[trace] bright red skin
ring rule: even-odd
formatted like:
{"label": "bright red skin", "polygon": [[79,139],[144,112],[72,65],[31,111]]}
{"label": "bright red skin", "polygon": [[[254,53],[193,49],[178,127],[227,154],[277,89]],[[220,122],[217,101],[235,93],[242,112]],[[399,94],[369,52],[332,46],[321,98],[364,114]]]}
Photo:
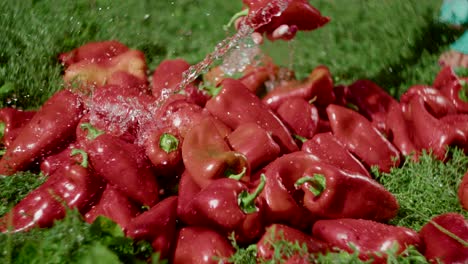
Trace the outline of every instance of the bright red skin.
{"label": "bright red skin", "polygon": [[452,67],[446,66],[440,70],[434,81],[433,86],[434,88],[439,90],[443,94],[454,104],[456,109],[458,113],[463,113],[468,114],[468,102],[464,101],[459,97],[459,93],[462,88],[461,80],[456,74]]}
{"label": "bright red skin", "polygon": [[291,98],[295,98],[297,97],[302,98],[307,101],[314,99],[314,104],[320,107],[327,105],[336,100],[333,90],[333,80],[329,69],[325,66],[317,66],[304,81],[300,81],[294,80],[286,83],[274,88],[274,89],[266,94],[262,99],[263,102],[268,105],[271,109],[275,110],[285,101]]}
{"label": "bright red skin", "polygon": [[176,239],[176,246],[173,254],[171,263],[178,264],[187,264],[185,263],[201,264],[205,263],[210,264],[218,264],[222,260],[226,261],[234,252],[234,250],[229,242],[226,238],[215,231],[202,227],[184,227],[178,231]]}
{"label": "bright red skin", "polygon": [[347,108],[340,106],[331,104],[326,108],[333,134],[337,137],[339,141],[343,143],[348,150],[355,155],[368,167],[377,166],[381,172],[390,172],[391,168],[399,164],[400,156],[399,150],[389,142],[372,124],[372,123],[359,113]]}
{"label": "bright red skin", "polygon": [[[306,228],[310,223],[310,214],[316,218],[360,218],[381,221],[389,220],[395,216],[399,207],[396,198],[381,185],[367,176],[342,170],[318,160],[315,156],[304,152],[295,152],[283,156],[268,165],[264,170],[267,180],[265,188],[262,193],[267,205],[267,218],[275,223],[282,222],[301,229]],[[312,176],[316,174],[320,174],[326,177],[326,187],[319,196],[315,196],[309,191],[307,183],[301,185],[298,191],[294,185],[297,180],[306,176]],[[304,213],[301,204],[305,207],[308,213]]]}
{"label": "bright red skin", "polygon": [[310,163],[315,161],[315,157],[309,154],[302,152],[295,152],[289,154],[283,155],[267,165],[261,172],[265,174],[266,178],[266,184],[261,196],[266,201],[266,221],[271,224],[274,223],[283,223],[299,229],[305,229],[311,224],[313,219],[309,211],[303,207],[300,195],[296,190],[294,186],[295,181],[303,176],[304,170],[308,167]]}
{"label": "bright red skin", "polygon": [[[348,219],[340,219],[320,220],[315,223],[312,230],[313,236],[327,243],[332,247],[336,247],[351,253],[354,251],[350,246],[350,242],[360,251],[359,256],[360,259],[366,261],[374,258],[373,263],[387,263],[385,253],[389,249],[397,242],[399,247],[397,253],[398,254],[404,251],[408,246],[412,245],[418,248],[422,245],[421,239],[418,233],[408,228],[389,225],[373,221],[361,219]],[[379,257],[374,253],[380,253],[385,255],[383,257]]]}
{"label": "bright red skin", "polygon": [[468,210],[468,171],[463,177],[461,182],[458,188],[458,198],[462,206],[465,210]]}
{"label": "bright red skin", "polygon": [[256,124],[254,123],[245,123],[237,127],[232,133],[228,135],[227,139],[232,149],[243,154],[246,158],[252,171],[260,168],[276,158],[280,153],[280,148],[278,145],[268,133],[268,132]]}
{"label": "bright red skin", "polygon": [[[278,224],[272,224],[266,228],[265,233],[257,243],[257,258],[264,260],[271,260],[274,254],[274,250],[272,244],[279,240],[284,240],[293,243],[299,243],[299,245],[305,245],[309,253],[324,253],[330,248],[326,243],[315,238],[297,229],[290,227],[286,225]],[[307,262],[293,262],[295,261],[299,261],[298,257],[293,256],[287,263],[309,263]]]}
{"label": "bright red skin", "polygon": [[160,253],[160,258],[165,259],[169,257],[171,249],[174,243],[176,233],[177,203],[177,196],[171,196],[161,201],[147,211],[144,212],[132,219],[127,226],[126,231],[126,235],[137,240],[146,240],[152,243],[153,250]]}
{"label": "bright red skin", "polygon": [[415,88],[408,91],[415,94],[405,94],[403,106],[403,112],[405,119],[408,123],[411,138],[419,152],[423,149],[432,150],[432,154],[440,160],[446,160],[446,155],[447,147],[455,145],[464,146],[468,139],[468,134],[467,127],[465,123],[467,119],[463,117],[465,115],[454,115],[449,103],[443,100],[443,96],[438,91],[431,88],[424,88],[424,87],[414,92]]}
{"label": "bright red skin", "polygon": [[[297,28],[297,30],[309,31],[321,27],[329,22],[330,18],[322,16],[318,10],[309,4],[308,0],[288,0],[287,7],[280,16],[273,16],[269,22],[265,25],[258,27],[259,24],[263,24],[264,18],[261,10],[274,1],[266,0],[243,0],[243,2],[249,9],[249,21],[246,22],[254,27],[256,32],[262,33],[266,33],[267,37],[273,40],[271,35],[275,29],[284,24],[288,25],[288,26]],[[295,35],[295,32],[283,37],[283,39],[288,40],[292,39]],[[272,10],[271,14],[278,12],[278,8],[273,7],[266,10]]]}
{"label": "bright red skin", "polygon": [[195,196],[202,190],[194,181],[192,177],[186,169],[182,174],[179,183],[178,191],[178,195],[177,216],[182,222],[187,223],[191,221],[192,211],[191,213],[192,208],[190,204]]}
{"label": "bright red skin", "polygon": [[[183,59],[177,58],[179,59],[167,59],[162,61],[155,70],[152,77],[152,93],[155,98],[160,101],[163,101],[172,95],[177,93],[181,90],[179,86],[183,78],[183,73],[190,68],[190,64]],[[189,101],[203,107],[208,99],[208,95],[201,90],[197,88],[195,83],[191,83],[184,87],[183,86],[183,91],[187,96]]]}
{"label": "bright red skin", "polygon": [[317,107],[302,98],[290,98],[282,103],[276,111],[278,117],[282,120],[285,125],[287,125],[294,134],[308,139],[312,138],[316,131],[318,125],[319,117]]}
{"label": "bright red skin", "polygon": [[67,148],[60,152],[56,154],[47,157],[41,162],[40,167],[41,172],[45,175],[51,175],[62,167],[66,166],[70,166],[74,164],[83,162],[80,156],[81,155],[71,156],[72,150],[79,148],[76,144],[72,143]]}
{"label": "bright red skin", "polygon": [[[172,129],[166,128],[167,129],[162,128],[154,131],[148,134],[144,144],[146,154],[151,162],[154,166],[158,173],[164,175],[171,175],[180,169],[182,161],[182,139],[178,132]],[[170,151],[169,153],[162,149],[160,145],[161,138],[165,133],[169,134],[175,137],[179,141],[177,149]]]}
{"label": "bright red skin", "polygon": [[28,169],[35,161],[52,152],[57,151],[66,147],[68,142],[73,138],[75,129],[83,113],[83,106],[79,97],[68,90],[61,90],[48,99],[45,103],[22,129],[15,139],[13,140],[0,161],[0,175],[11,175],[18,171]]}
{"label": "bright red skin", "polygon": [[287,128],[271,110],[268,106],[263,103],[257,96],[245,87],[240,81],[232,79],[226,79],[221,82],[222,89],[219,94],[208,101],[205,107],[211,114],[220,120],[232,129],[235,129],[242,124],[252,122],[256,123],[261,127],[271,134],[273,138],[281,148],[282,153],[297,152],[298,148]]}
{"label": "bright red skin", "polygon": [[0,111],[0,122],[4,123],[5,127],[3,133],[3,137],[0,142],[7,148],[14,140],[20,132],[24,125],[28,123],[37,111],[26,111],[20,110],[13,108],[2,108]]}
{"label": "bright red skin", "polygon": [[82,61],[82,60],[99,62],[103,60],[107,60],[125,52],[128,50],[128,47],[121,43],[112,39],[111,41],[94,42],[90,42],[73,50],[69,52],[63,53],[59,55],[59,60],[67,67],[72,64]]}
{"label": "bright red skin", "polygon": [[182,146],[182,157],[186,170],[193,176],[193,180],[202,188],[206,187],[215,179],[225,177],[225,172],[231,170],[236,174],[240,173],[245,169],[245,175],[242,180],[248,181],[250,174],[250,170],[245,156],[240,153],[231,150],[221,133],[216,129],[215,120],[211,116],[203,119],[196,125],[189,130],[184,139]]}
{"label": "bright red skin", "polygon": [[[63,77],[66,86],[75,89],[80,92],[86,94],[91,93],[94,88],[111,83],[116,83],[119,79],[122,80],[122,76],[116,76],[117,73],[124,72],[135,77],[131,79],[124,77],[130,84],[139,83],[146,85],[142,87],[146,92],[147,75],[146,77],[147,66],[143,52],[136,50],[129,50],[109,58],[105,57],[100,60],[81,60],[68,66],[65,70]],[[109,81],[114,78],[118,80]],[[139,79],[137,82],[135,78]]]}
{"label": "bright red skin", "polygon": [[255,204],[258,211],[251,213],[245,213],[240,206],[238,200],[241,193],[245,191],[252,192],[245,184],[233,179],[225,178],[215,180],[210,184],[204,188],[193,197],[189,204],[189,215],[186,219],[188,224],[192,226],[204,226],[218,231],[227,236],[233,232],[235,233],[236,241],[241,244],[253,242],[260,235],[263,230],[263,201],[257,197]]}
{"label": "bright red skin", "polygon": [[398,104],[398,101],[395,99],[382,88],[370,80],[361,79],[348,86],[348,91],[346,94],[346,100],[358,107],[358,112],[360,113],[370,120],[381,131],[387,131],[387,126],[386,117],[391,105]]}
{"label": "bright red skin", "polygon": [[111,185],[107,184],[99,200],[85,215],[85,219],[88,223],[92,223],[99,216],[104,216],[112,220],[118,224],[124,230],[126,230],[127,226],[130,222],[139,212],[139,207],[126,196],[119,190],[115,187]]}
{"label": "bright red skin", "polygon": [[146,124],[153,122],[152,116],[152,112],[155,108],[155,98],[142,91],[136,86],[130,87],[122,85],[114,85],[108,84],[95,89],[88,104],[90,119],[94,125],[98,125],[102,129],[116,136],[125,137],[131,142],[136,140],[141,127],[146,127]]}
{"label": "bright red skin", "polygon": [[93,139],[83,140],[80,144],[84,150],[88,153],[91,166],[102,177],[110,183],[114,185],[126,195],[135,201],[143,205],[152,206],[158,202],[159,188],[154,172],[151,167],[151,164],[147,158],[142,147],[125,141],[117,137],[104,133]]}
{"label": "bright red skin", "polygon": [[[430,222],[429,222],[421,228],[419,233],[424,243],[424,248],[422,251],[427,259],[433,263],[437,263],[437,259],[441,261],[445,264],[454,263],[468,263],[468,248],[464,246],[452,238],[443,233]],[[463,215],[455,213],[445,213],[432,218],[431,220],[457,236],[466,242],[468,242],[468,222]]]}
{"label": "bright red skin", "polygon": [[203,110],[203,108],[196,104],[189,101],[188,97],[180,94],[176,94],[169,97],[161,106],[157,111],[155,115],[154,120],[158,120],[157,126],[162,127],[167,127],[173,129],[179,133],[182,138],[185,138],[186,133],[206,115]]}
{"label": "bright red skin", "polygon": [[370,178],[370,174],[361,162],[355,158],[335,136],[329,132],[325,133],[321,133],[317,134],[311,139],[306,141],[302,146],[302,151],[309,153],[317,157],[317,159],[334,166],[339,168],[343,170],[347,170],[355,172]]}
{"label": "bright red skin", "polygon": [[[66,212],[66,207],[78,209],[82,213],[87,211],[101,191],[103,185],[102,181],[87,169],[78,164],[74,164],[68,166],[62,167],[49,177],[45,183],[30,193],[24,198],[8,213],[3,217],[0,224],[0,228],[2,232],[9,230],[12,232],[26,231],[34,227],[49,227],[53,225],[54,221],[63,218]],[[8,222],[11,220],[11,228]]]}

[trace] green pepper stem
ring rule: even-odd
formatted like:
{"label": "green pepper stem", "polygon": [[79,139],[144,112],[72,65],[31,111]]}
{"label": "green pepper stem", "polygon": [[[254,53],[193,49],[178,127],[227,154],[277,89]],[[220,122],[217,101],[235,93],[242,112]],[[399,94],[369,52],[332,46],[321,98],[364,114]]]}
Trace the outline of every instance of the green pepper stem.
{"label": "green pepper stem", "polygon": [[177,149],[179,145],[179,140],[173,135],[168,133],[164,133],[160,136],[159,147],[167,153],[173,152],[173,151],[177,150]]}
{"label": "green pepper stem", "polygon": [[222,89],[222,86],[204,85],[202,85],[198,88],[205,91],[213,97],[217,96]]}
{"label": "green pepper stem", "polygon": [[105,133],[105,132],[96,128],[89,123],[84,123],[80,125],[80,128],[83,130],[88,130],[87,138],[90,140],[96,139],[99,136]]}
{"label": "green pepper stem", "polygon": [[240,193],[238,199],[238,203],[241,209],[247,214],[253,213],[257,211],[257,209],[255,205],[255,201],[256,199],[264,189],[266,182],[266,176],[263,174],[261,174],[260,182],[257,187],[253,193],[249,193],[248,191],[244,191]]}
{"label": "green pepper stem", "polygon": [[245,167],[243,167],[242,171],[240,173],[236,174],[230,174],[228,177],[228,178],[236,180],[240,181],[239,180],[246,174],[247,168]]}
{"label": "green pepper stem", "polygon": [[462,80],[461,82],[460,80],[461,88],[458,93],[458,97],[464,102],[468,102],[468,83],[466,81]]}
{"label": "green pepper stem", "polygon": [[299,135],[295,134],[294,133],[293,137],[298,140],[302,142],[303,143],[305,143],[308,139]]}
{"label": "green pepper stem", "polygon": [[468,248],[468,242],[464,240],[458,236],[440,225],[434,221],[430,220],[429,222],[440,231],[451,238],[455,240],[463,246]]}
{"label": "green pepper stem", "polygon": [[306,183],[311,183],[311,186],[309,187],[310,193],[311,191],[314,196],[319,196],[326,188],[326,178],[324,175],[320,174],[314,174],[314,176],[305,176],[297,180],[294,185],[297,188]]}
{"label": "green pepper stem", "polygon": [[223,30],[225,31],[229,31],[228,30],[237,19],[244,16],[247,16],[249,12],[249,10],[248,8],[240,11],[233,15],[227,24],[223,26]]}
{"label": "green pepper stem", "polygon": [[5,134],[6,124],[4,122],[0,122],[0,140],[2,140],[3,139]]}
{"label": "green pepper stem", "polygon": [[83,168],[88,168],[89,163],[88,159],[88,155],[84,150],[80,149],[73,148],[75,149],[72,149],[70,156],[81,155],[82,157],[82,163],[81,161],[80,166],[85,167]]}

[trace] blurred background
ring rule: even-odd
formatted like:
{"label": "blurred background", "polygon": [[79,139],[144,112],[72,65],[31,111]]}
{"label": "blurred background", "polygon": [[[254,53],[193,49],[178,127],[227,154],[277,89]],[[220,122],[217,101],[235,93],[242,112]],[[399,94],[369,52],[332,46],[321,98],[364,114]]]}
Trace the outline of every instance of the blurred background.
{"label": "blurred background", "polygon": [[[193,64],[198,62],[214,49],[215,45],[233,32],[224,32],[223,27],[233,14],[242,8],[242,0],[230,1],[187,0],[78,0],[74,1],[56,0],[0,0],[0,100],[0,106],[14,106],[24,108],[36,108],[55,91],[61,88],[62,66],[58,63],[57,55],[89,42],[114,39],[144,52],[151,72],[163,59],[181,57]],[[420,83],[431,84],[440,67],[437,62],[440,55],[462,33],[437,20],[442,0],[309,0],[312,5],[331,18],[331,22],[324,27],[312,32],[300,32],[292,43],[279,41],[264,45],[264,50],[275,58],[275,62],[292,68],[299,79],[306,77],[317,65],[323,64],[329,67],[337,84],[348,84],[363,78],[371,79],[397,97],[411,85]]]}

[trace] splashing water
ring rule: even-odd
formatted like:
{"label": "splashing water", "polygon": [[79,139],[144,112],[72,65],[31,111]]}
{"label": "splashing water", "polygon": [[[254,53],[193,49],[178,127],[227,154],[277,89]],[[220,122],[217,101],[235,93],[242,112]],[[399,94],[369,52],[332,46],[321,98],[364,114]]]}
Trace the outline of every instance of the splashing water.
{"label": "splashing water", "polygon": [[214,51],[206,56],[203,60],[187,69],[183,74],[183,78],[179,86],[179,90],[183,90],[187,85],[195,80],[200,75],[206,72],[211,65],[218,60],[223,59],[225,60],[222,67],[225,72],[231,75],[236,72],[242,71],[244,67],[251,63],[259,52],[257,47],[253,44],[246,41],[254,31],[264,25],[268,24],[273,18],[281,15],[288,5],[289,0],[273,0],[264,7],[254,13],[250,13],[241,23],[236,33],[232,36],[225,39],[216,45]]}

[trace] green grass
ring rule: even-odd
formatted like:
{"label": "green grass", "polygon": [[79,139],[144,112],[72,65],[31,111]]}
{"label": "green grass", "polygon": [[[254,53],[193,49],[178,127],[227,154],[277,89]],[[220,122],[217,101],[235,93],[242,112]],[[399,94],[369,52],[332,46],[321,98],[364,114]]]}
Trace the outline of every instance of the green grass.
{"label": "green grass", "polygon": [[[144,51],[151,72],[163,59],[181,57],[193,64],[203,59],[226,35],[222,27],[241,7],[241,0],[226,1],[200,0],[74,0],[5,0],[0,2],[0,107],[11,106],[22,108],[36,108],[62,86],[61,76],[63,70],[57,59],[58,53],[65,52],[91,41],[116,39],[130,47]],[[276,42],[267,44],[264,49],[280,64],[293,67],[298,78],[304,78],[314,67],[323,64],[329,67],[337,84],[348,84],[362,78],[371,79],[397,97],[414,84],[430,84],[439,70],[438,58],[462,32],[456,31],[436,20],[442,0],[310,0],[312,4],[332,19],[327,26],[312,32],[300,32],[292,43]],[[399,200],[402,210],[392,223],[417,229],[432,216],[445,210],[459,212],[467,216],[456,201],[456,187],[468,163],[467,157],[456,153],[454,160],[445,165],[425,155],[420,163],[408,163],[389,174],[380,175],[379,179]],[[38,261],[59,259],[80,249],[81,240],[85,240],[91,253],[97,255],[104,254],[113,260],[115,256],[99,245],[91,243],[93,236],[83,237],[82,233],[89,234],[88,226],[81,221],[67,220],[54,229],[37,231],[19,236],[0,236],[0,240],[9,245],[10,251],[0,252],[0,259],[20,263],[25,260],[16,257],[21,255]],[[1,181],[0,215],[39,183],[25,174],[19,174]],[[56,249],[62,240],[73,241],[69,246]],[[39,248],[34,246],[45,239],[50,242]],[[70,237],[63,237],[63,230],[71,230]],[[441,185],[436,186],[432,183],[440,181]],[[414,192],[420,195],[415,199]]]}
{"label": "green grass", "polygon": [[[131,47],[144,51],[150,70],[154,69],[162,59],[181,57],[192,63],[200,61],[226,34],[221,27],[241,8],[241,1],[171,0],[112,1],[102,0],[53,1],[43,0],[7,0],[0,2],[0,82],[0,106],[14,106],[26,108],[36,108],[61,86],[61,68],[56,59],[59,53],[70,50],[89,41],[116,39]],[[431,83],[438,69],[437,59],[441,51],[448,49],[448,44],[461,34],[436,21],[440,0],[368,0],[315,0],[310,2],[333,19],[327,26],[313,32],[300,32],[293,44],[293,68],[302,79],[317,65],[324,64],[330,68],[337,83],[349,83],[361,78],[370,78],[397,96],[411,85],[418,83]],[[275,48],[269,48],[278,63],[287,64],[291,49],[286,43],[275,42]]]}

